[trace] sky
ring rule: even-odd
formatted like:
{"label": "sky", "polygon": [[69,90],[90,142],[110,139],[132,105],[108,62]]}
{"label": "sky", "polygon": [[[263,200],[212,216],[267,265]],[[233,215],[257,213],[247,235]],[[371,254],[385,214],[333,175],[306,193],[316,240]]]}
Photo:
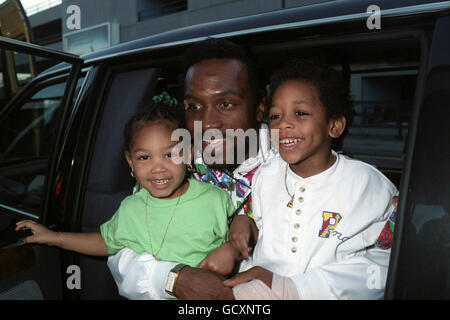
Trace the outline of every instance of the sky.
{"label": "sky", "polygon": [[26,12],[28,8],[35,7],[34,11],[35,9],[36,11],[36,5],[39,5],[41,9],[46,8],[50,8],[48,7],[56,5],[62,2],[60,1],[62,0],[21,0],[22,5],[24,8]]}
{"label": "sky", "polygon": [[43,1],[41,0],[21,0],[22,6],[25,8],[27,8],[36,4],[38,4]]}
{"label": "sky", "polygon": [[[32,8],[34,13],[37,9],[38,8],[34,6],[38,5],[42,9],[50,7],[58,4],[62,2],[61,0],[20,0],[26,12],[28,10],[26,9]],[[0,0],[0,4],[4,2],[6,0]]]}

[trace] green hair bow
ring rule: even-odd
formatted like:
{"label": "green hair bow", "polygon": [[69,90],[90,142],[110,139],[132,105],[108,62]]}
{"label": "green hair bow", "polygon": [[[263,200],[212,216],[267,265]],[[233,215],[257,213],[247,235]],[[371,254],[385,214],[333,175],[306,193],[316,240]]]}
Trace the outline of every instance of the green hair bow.
{"label": "green hair bow", "polygon": [[178,103],[177,99],[173,98],[165,91],[163,91],[160,95],[154,96],[152,99],[154,103],[163,103],[170,106],[176,106]]}

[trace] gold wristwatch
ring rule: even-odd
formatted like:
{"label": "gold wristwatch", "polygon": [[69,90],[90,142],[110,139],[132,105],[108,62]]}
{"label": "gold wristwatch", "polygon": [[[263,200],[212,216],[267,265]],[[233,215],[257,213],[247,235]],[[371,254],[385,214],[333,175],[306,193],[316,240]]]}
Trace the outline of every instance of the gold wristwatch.
{"label": "gold wristwatch", "polygon": [[165,288],[165,291],[169,294],[175,297],[175,294],[173,293],[175,286],[177,280],[180,272],[183,268],[187,266],[188,265],[184,264],[181,263],[172,268],[167,277]]}

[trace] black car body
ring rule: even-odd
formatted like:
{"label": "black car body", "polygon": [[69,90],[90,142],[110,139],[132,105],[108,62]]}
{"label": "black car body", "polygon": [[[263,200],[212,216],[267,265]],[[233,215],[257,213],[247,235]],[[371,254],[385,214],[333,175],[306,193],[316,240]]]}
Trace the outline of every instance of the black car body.
{"label": "black car body", "polygon": [[[374,1],[338,1],[210,23],[167,32],[123,44],[79,57],[1,38],[1,48],[58,60],[62,62],[40,74],[26,85],[0,112],[0,299],[118,299],[117,289],[106,265],[106,258],[89,257],[42,245],[23,245],[19,240],[25,234],[14,232],[15,222],[24,219],[34,219],[56,230],[83,232],[98,231],[100,225],[112,216],[123,198],[132,192],[134,182],[130,176],[123,154],[123,125],[131,115],[164,87],[177,93],[181,90],[182,76],[181,56],[188,45],[210,37],[226,37],[248,49],[267,76],[289,58],[322,56],[344,71],[351,87],[356,109],[355,121],[342,151],[375,165],[395,183],[400,191],[399,205],[385,295],[385,299],[450,299],[450,245],[449,226],[450,172],[449,117],[450,84],[450,1],[379,1],[379,25],[369,23],[373,19],[378,19],[375,12],[367,10]],[[74,278],[81,269],[81,281]]]}

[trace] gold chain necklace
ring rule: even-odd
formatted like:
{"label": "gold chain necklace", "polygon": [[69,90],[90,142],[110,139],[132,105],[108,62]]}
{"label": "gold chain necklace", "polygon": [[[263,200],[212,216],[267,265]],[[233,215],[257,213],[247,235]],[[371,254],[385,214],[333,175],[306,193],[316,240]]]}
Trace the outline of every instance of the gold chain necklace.
{"label": "gold chain necklace", "polygon": [[151,239],[150,230],[148,222],[148,198],[149,196],[147,192],[146,203],[146,223],[149,241],[150,247],[153,255],[157,261],[161,261],[160,260],[157,256],[161,249],[165,240],[168,230],[169,227],[173,219],[176,210],[180,201],[181,197],[181,195],[179,196],[176,204],[175,207],[172,212],[172,215],[168,223],[159,248],[157,252],[155,254],[154,252]]}
{"label": "gold chain necklace", "polygon": [[291,195],[288,189],[287,182],[287,176],[288,164],[286,164],[285,175],[284,179],[285,185],[286,190],[291,199],[290,200],[287,204],[288,209],[289,208],[292,208],[294,199],[294,195]]}

